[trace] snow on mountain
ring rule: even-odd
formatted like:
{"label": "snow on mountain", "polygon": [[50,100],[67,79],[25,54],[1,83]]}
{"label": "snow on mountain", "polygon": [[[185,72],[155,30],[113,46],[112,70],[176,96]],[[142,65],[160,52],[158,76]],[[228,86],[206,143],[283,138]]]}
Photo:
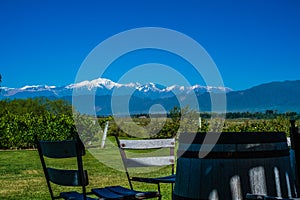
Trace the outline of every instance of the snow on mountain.
{"label": "snow on mountain", "polygon": [[3,87],[0,89],[1,93],[0,94],[0,98],[27,98],[27,96],[31,97],[40,96],[51,96],[55,95],[56,86],[38,85],[34,85],[30,86],[26,85],[26,86],[19,88],[13,88]]}
{"label": "snow on mountain", "polygon": [[[102,88],[111,89],[115,87],[118,88],[123,86],[122,84],[116,83],[108,79],[103,78],[99,78],[91,81],[85,81],[73,84],[66,86],[67,89],[71,89],[86,88],[89,90],[93,90],[95,88]],[[126,86],[125,84],[124,86]]]}
{"label": "snow on mountain", "polygon": [[138,85],[136,87],[137,90],[141,92],[148,92],[150,91],[161,92],[161,89],[158,87],[159,86],[153,83],[148,83],[144,85],[142,85],[138,83]]}
{"label": "snow on mountain", "polygon": [[184,91],[185,89],[185,87],[183,86],[173,85],[168,87],[164,90],[167,91],[173,91],[177,90],[180,91]]}
{"label": "snow on mountain", "polygon": [[[189,86],[172,85],[168,86],[164,86],[153,83],[144,84],[138,83],[130,83],[126,84],[116,83],[108,79],[99,78],[91,81],[84,81],[61,87],[42,85],[26,86],[19,88],[0,87],[0,99],[5,99],[45,97],[63,98],[72,101],[73,92],[77,95],[96,95],[95,102],[97,110],[97,114],[102,115],[110,115],[112,111],[110,102],[112,93],[117,98],[121,107],[125,107],[128,95],[130,95],[130,111],[133,113],[147,113],[152,105],[158,104],[163,105],[166,110],[171,110],[174,106],[183,105],[189,105],[192,109],[194,105],[192,100],[193,92],[196,94],[201,111],[210,111],[211,105],[210,93],[222,93],[226,92],[227,104],[227,111],[234,112],[241,112],[245,111],[252,112],[262,112],[266,110],[275,110],[279,112],[300,112],[300,80],[268,83],[259,85],[252,88],[241,91],[233,91],[229,88],[224,87],[204,86],[199,85]],[[79,96],[82,101],[86,103],[86,96]],[[200,108],[196,105],[195,110]],[[82,111],[84,113],[91,113]]]}
{"label": "snow on mountain", "polygon": [[180,85],[164,86],[153,83],[142,84],[137,82],[138,83],[130,83],[124,84],[116,83],[111,80],[104,78],[98,78],[98,79],[76,83],[61,87],[54,86],[40,85],[26,86],[19,88],[12,88],[2,87],[0,98],[29,98],[41,96],[48,97],[60,97],[76,95],[98,95],[96,96],[111,95],[114,90],[119,90],[118,95],[125,95],[132,94],[132,90],[135,96],[139,96],[151,98],[164,98],[172,96],[176,94],[187,94],[191,92],[203,93],[210,92],[216,92],[216,93],[233,91],[229,88],[196,85],[192,86],[178,86]]}
{"label": "snow on mountain", "polygon": [[22,90],[33,91],[44,90],[48,90],[56,88],[56,86],[39,85],[34,85],[30,86],[27,85],[19,89]]}

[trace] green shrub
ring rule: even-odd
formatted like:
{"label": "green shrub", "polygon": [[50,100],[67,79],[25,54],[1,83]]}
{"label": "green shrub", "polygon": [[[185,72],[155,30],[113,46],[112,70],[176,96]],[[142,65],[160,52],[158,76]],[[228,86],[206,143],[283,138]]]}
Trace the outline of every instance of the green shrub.
{"label": "green shrub", "polygon": [[[40,139],[47,140],[59,140],[72,138],[78,132],[84,143],[89,143],[98,142],[102,139],[101,135],[107,121],[109,121],[108,135],[115,135],[129,137],[135,136],[157,138],[168,138],[175,137],[182,132],[193,132],[198,131],[205,132],[214,130],[212,124],[222,125],[222,120],[206,118],[201,118],[201,127],[199,127],[199,114],[191,110],[187,107],[182,109],[176,107],[171,111],[167,119],[163,118],[122,118],[120,122],[116,123],[114,117],[105,117],[96,119],[95,117],[72,112],[72,107],[68,102],[61,100],[51,100],[43,98],[36,98],[38,99],[14,100],[10,101],[6,100],[0,101],[0,149],[8,149],[33,148],[35,143],[35,135]],[[277,132],[281,131],[286,132],[289,136],[289,130],[290,124],[288,115],[279,115],[275,119],[231,119],[225,120],[222,131],[227,132],[266,132],[270,131]],[[295,124],[300,125],[300,121],[298,119]]]}

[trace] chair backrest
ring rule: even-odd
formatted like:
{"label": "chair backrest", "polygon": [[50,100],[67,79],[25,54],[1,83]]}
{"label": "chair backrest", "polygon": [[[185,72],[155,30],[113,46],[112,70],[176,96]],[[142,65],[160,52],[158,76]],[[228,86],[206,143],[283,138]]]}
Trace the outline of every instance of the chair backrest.
{"label": "chair backrest", "polygon": [[[59,195],[54,195],[51,185],[51,183],[63,186],[82,186],[82,192],[85,199],[86,197],[86,190],[85,186],[89,184],[88,183],[87,171],[83,169],[82,156],[85,155],[85,151],[84,146],[79,138],[74,139],[76,140],[51,141],[41,141],[36,139],[39,155],[42,165],[47,184],[50,194],[52,199],[56,199],[59,198]],[[52,162],[51,167],[48,167],[49,160],[45,161],[44,157],[48,158],[53,159],[76,158],[77,164],[73,169],[62,169],[61,166],[56,168],[57,167],[52,167],[53,163]]]}
{"label": "chair backrest", "polygon": [[[174,153],[175,145],[175,138],[167,139],[150,139],[136,140],[124,139],[120,139],[115,135],[117,141],[120,152],[129,183],[132,189],[132,185],[131,180],[128,170],[129,168],[146,167],[156,167],[171,166],[171,174],[174,174],[174,169],[175,157]],[[146,153],[142,154],[141,150],[159,149],[163,149],[165,148],[169,148],[169,154],[163,156],[159,155],[155,155]],[[139,153],[135,153],[134,155],[140,155],[131,157],[128,153],[129,149],[131,153],[135,150],[138,150]],[[139,156],[143,155],[144,157]]]}

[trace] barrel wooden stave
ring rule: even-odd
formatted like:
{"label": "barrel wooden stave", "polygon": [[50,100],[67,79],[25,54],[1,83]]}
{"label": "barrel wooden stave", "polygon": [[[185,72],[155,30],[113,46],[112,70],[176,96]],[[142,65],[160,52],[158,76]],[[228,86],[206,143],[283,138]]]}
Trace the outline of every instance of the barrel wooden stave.
{"label": "barrel wooden stave", "polygon": [[[190,146],[184,138],[184,134],[180,135],[180,142],[178,152],[179,157],[177,163],[176,180],[174,192],[174,200],[186,199],[213,199],[212,195],[220,199],[243,199],[247,193],[259,192],[272,196],[278,196],[279,193],[282,197],[295,197],[296,192],[294,188],[295,182],[290,166],[289,152],[286,141],[285,133],[222,133],[218,142],[204,158],[199,158],[199,151],[206,135],[203,133],[197,133],[194,138]],[[281,181],[276,183],[276,178]],[[278,170],[277,177],[274,176]],[[188,134],[194,133],[184,133]]]}

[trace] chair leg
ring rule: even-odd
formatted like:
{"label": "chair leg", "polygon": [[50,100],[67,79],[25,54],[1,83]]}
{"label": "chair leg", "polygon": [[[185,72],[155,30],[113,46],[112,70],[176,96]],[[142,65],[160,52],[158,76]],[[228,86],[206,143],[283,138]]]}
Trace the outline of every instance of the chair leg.
{"label": "chair leg", "polygon": [[173,199],[173,197],[174,185],[175,184],[171,183],[171,199]]}
{"label": "chair leg", "polygon": [[158,183],[157,182],[158,192],[160,196],[159,195],[158,199],[161,200],[162,197],[160,188],[160,184]]}

